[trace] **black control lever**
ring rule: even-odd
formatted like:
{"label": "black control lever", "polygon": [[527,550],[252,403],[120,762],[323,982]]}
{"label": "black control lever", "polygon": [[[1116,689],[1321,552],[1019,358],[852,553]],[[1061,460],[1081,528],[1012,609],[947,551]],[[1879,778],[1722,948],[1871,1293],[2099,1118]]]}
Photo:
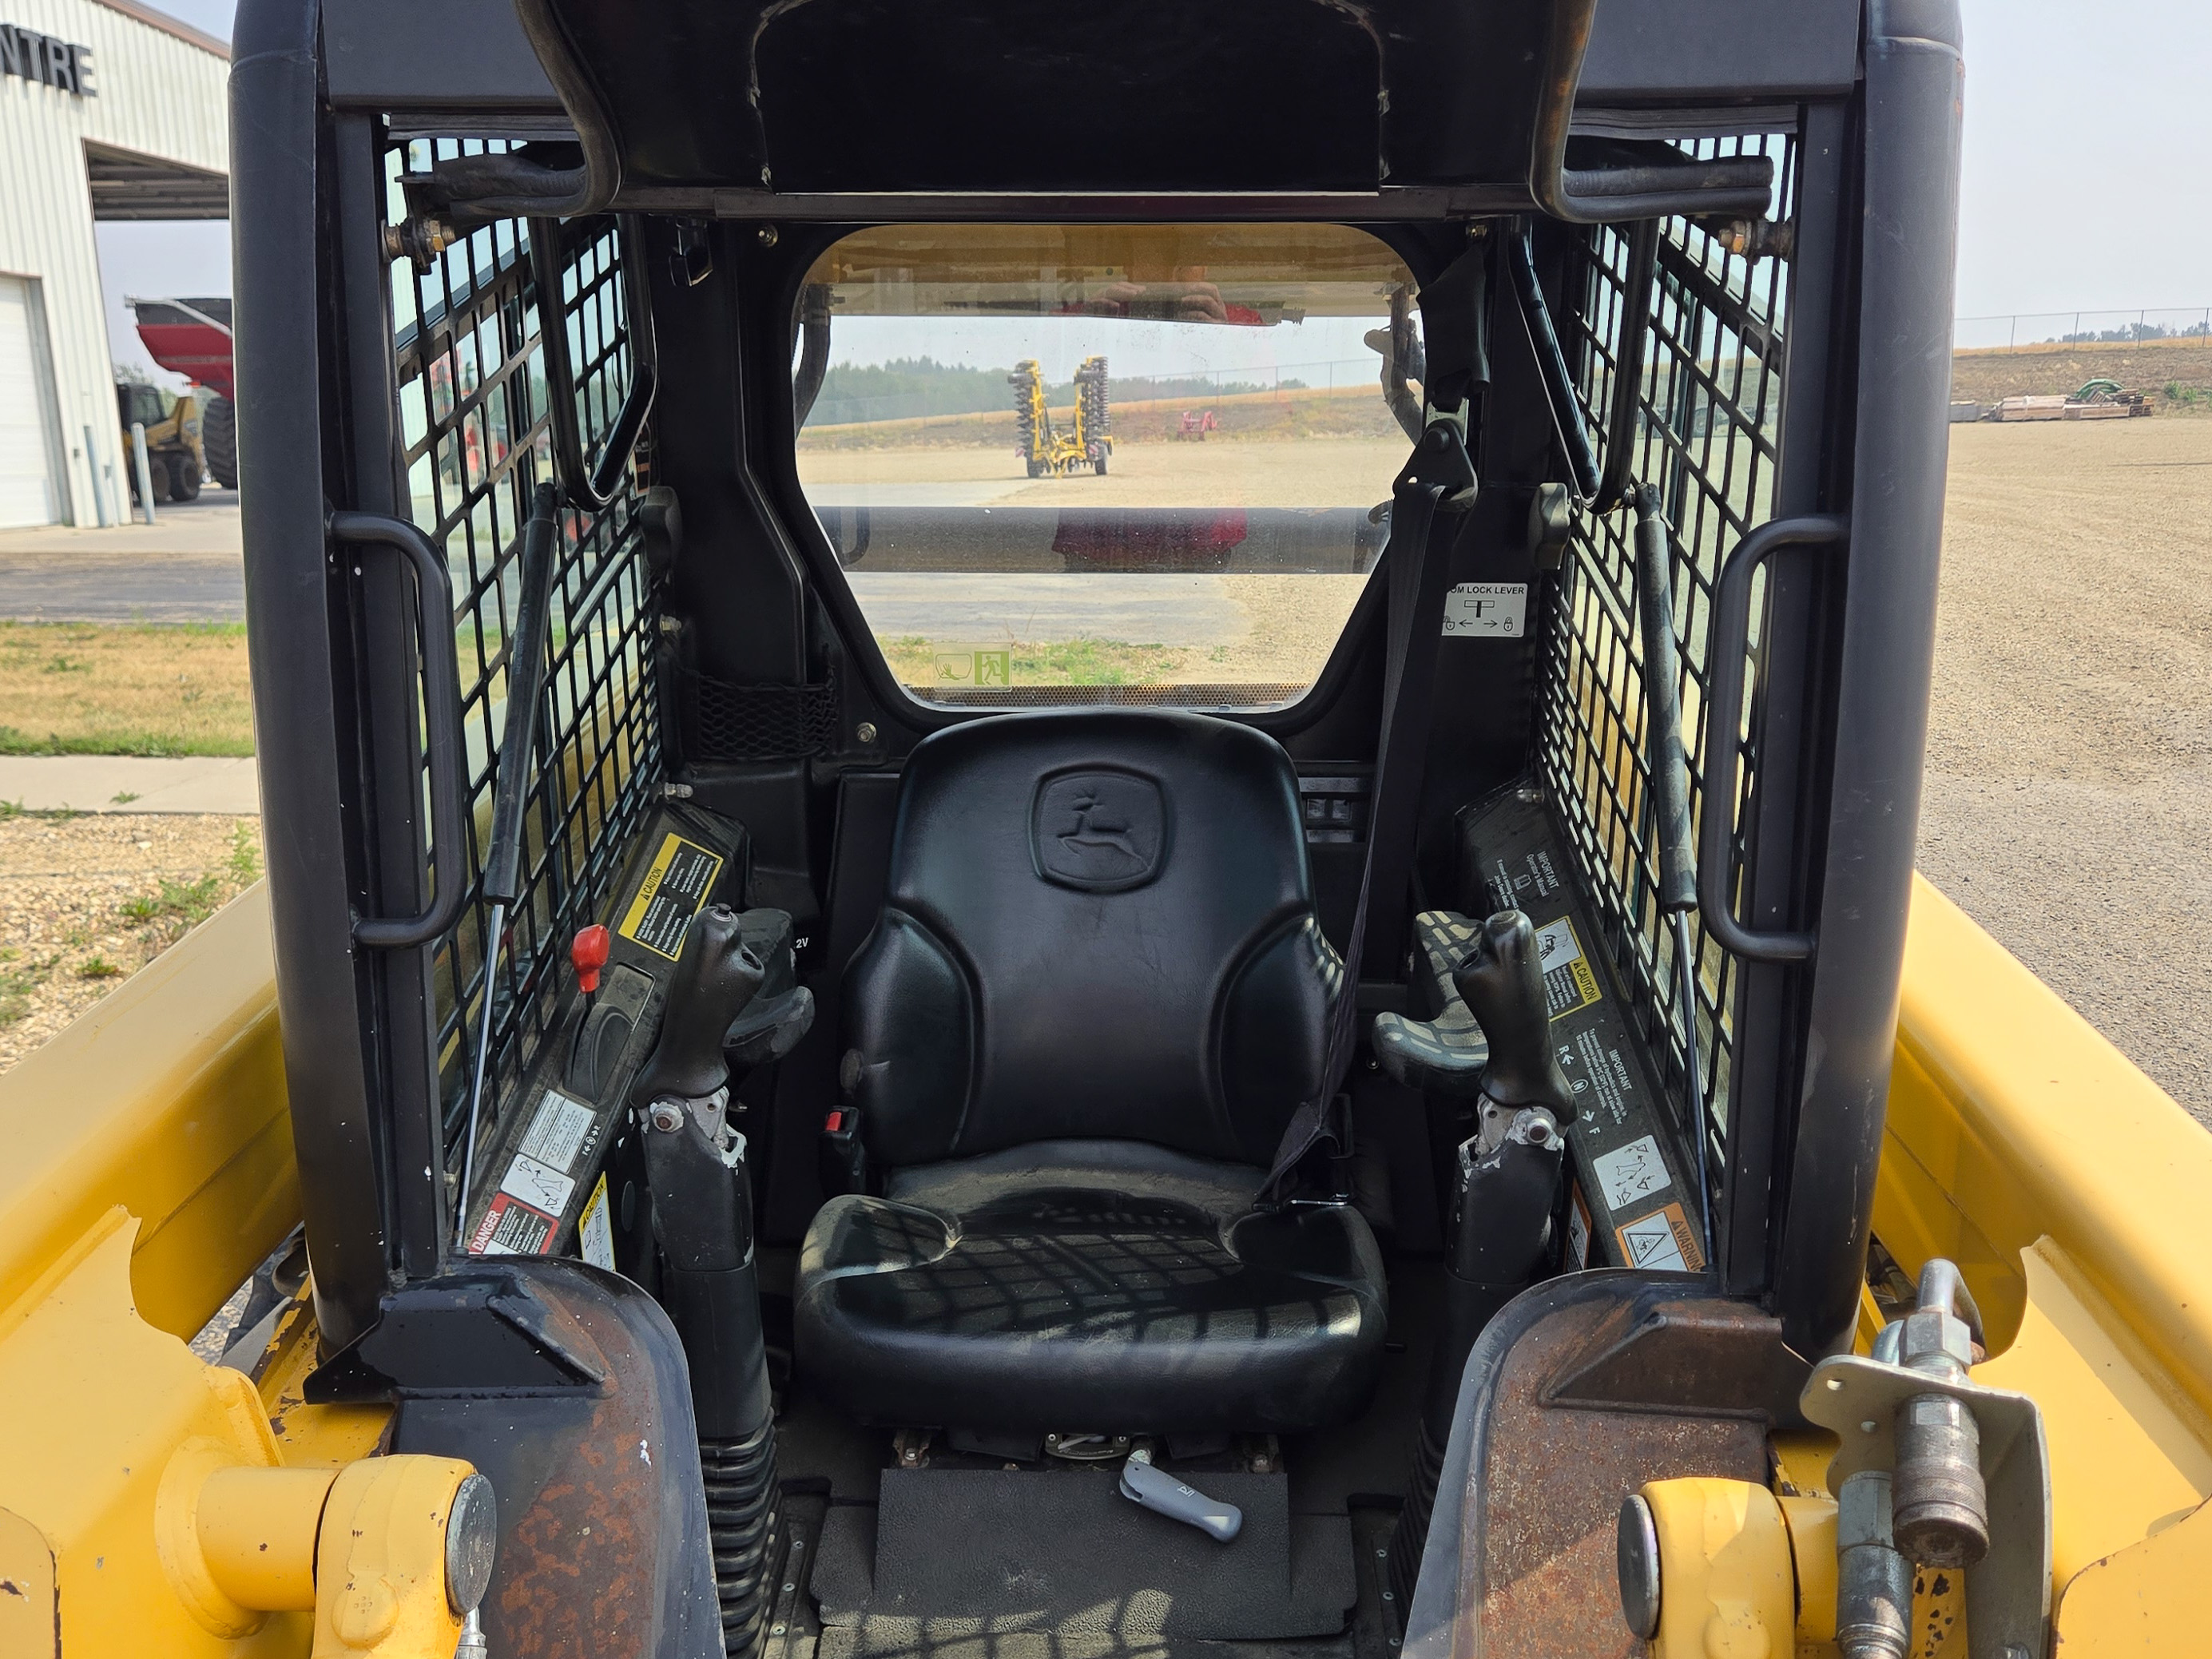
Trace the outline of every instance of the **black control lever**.
{"label": "black control lever", "polygon": [[767,1574],[776,1549],[779,1513],[772,1395],[759,1291],[746,1139],[728,1123],[730,1077],[724,1056],[723,1036],[762,987],[764,965],[744,944],[742,917],[726,906],[710,904],[692,918],[669,987],[658,1042],[630,1093],[639,1115],[654,1234],[661,1260],[661,1300],[684,1346],[690,1378],[726,1647],[732,1655],[755,1652],[773,1596]]}
{"label": "black control lever", "polygon": [[631,1104],[643,1109],[657,1099],[696,1100],[709,1097],[730,1082],[722,1046],[725,1034],[757,994],[765,976],[764,965],[744,945],[740,913],[718,903],[703,908],[691,921],[669,987],[658,1042],[631,1089]]}
{"label": "black control lever", "polygon": [[1536,931],[1526,915],[1516,909],[1490,915],[1478,928],[1474,951],[1454,970],[1454,984],[1487,1038],[1488,1050],[1480,1091],[1486,1101],[1506,1112],[1525,1106],[1547,1107],[1561,1125],[1575,1118],[1571,1091],[1555,1055],[1550,1033],[1550,1016]]}

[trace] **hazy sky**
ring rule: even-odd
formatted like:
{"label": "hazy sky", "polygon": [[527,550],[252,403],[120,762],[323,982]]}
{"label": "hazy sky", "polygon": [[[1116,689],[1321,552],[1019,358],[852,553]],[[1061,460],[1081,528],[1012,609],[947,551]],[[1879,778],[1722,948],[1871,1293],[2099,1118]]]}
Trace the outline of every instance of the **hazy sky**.
{"label": "hazy sky", "polygon": [[[2212,7],[2195,0],[1962,0],[1967,22],[1966,132],[1957,303],[1959,315],[2212,307]],[[125,294],[217,295],[229,291],[227,226],[126,224],[100,226],[99,241],[118,362],[146,362],[119,302]],[[230,0],[173,0],[164,9],[205,30],[228,36]]]}

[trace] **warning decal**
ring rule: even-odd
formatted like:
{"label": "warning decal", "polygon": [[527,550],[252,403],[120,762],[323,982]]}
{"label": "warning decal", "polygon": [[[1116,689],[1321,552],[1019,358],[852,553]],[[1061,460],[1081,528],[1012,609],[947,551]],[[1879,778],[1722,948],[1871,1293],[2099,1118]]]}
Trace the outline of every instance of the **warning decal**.
{"label": "warning decal", "polygon": [[617,932],[672,962],[679,957],[682,938],[691,917],[703,906],[724,862],[721,856],[673,834],[667,834]]}
{"label": "warning decal", "polygon": [[607,1204],[607,1180],[602,1172],[586,1201],[578,1222],[579,1254],[586,1263],[611,1271],[614,1268],[611,1227]]}
{"label": "warning decal", "polygon": [[1701,1248],[1680,1203],[1672,1201],[1658,1210],[1617,1228],[1616,1234],[1627,1263],[1632,1267],[1648,1270],[1697,1271],[1705,1266]]}
{"label": "warning decal", "polygon": [[1571,920],[1565,916],[1536,927],[1540,965],[1546,987],[1549,1015],[1553,1020],[1599,1001],[1601,995],[1594,969],[1583,954]]}
{"label": "warning decal", "polygon": [[1592,1235],[1592,1225],[1589,1207],[1578,1182],[1570,1181],[1568,1224],[1568,1257],[1574,1269],[1578,1271],[1588,1267]]}
{"label": "warning decal", "polygon": [[1672,1183],[1655,1136],[1647,1134],[1622,1146],[1593,1158],[1590,1164],[1608,1206],[1619,1212],[1668,1188]]}
{"label": "warning decal", "polygon": [[577,1183],[567,1175],[526,1155],[519,1153],[512,1159],[499,1190],[556,1218],[565,1207]]}
{"label": "warning decal", "polygon": [[555,1218],[530,1207],[503,1191],[496,1194],[469,1243],[470,1253],[479,1255],[542,1255],[549,1251],[556,1224]]}

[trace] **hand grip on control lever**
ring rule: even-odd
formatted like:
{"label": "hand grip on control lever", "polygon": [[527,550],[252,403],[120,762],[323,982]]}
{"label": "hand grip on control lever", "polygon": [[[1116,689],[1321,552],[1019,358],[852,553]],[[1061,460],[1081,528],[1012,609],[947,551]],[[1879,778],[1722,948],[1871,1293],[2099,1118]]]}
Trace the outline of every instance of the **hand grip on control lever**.
{"label": "hand grip on control lever", "polygon": [[744,946],[739,913],[718,903],[703,908],[690,923],[666,997],[658,1042],[631,1090],[631,1104],[642,1108],[659,1099],[701,1099],[714,1094],[729,1081],[723,1050],[724,1034],[759,989],[766,972],[762,963]]}
{"label": "hand grip on control lever", "polygon": [[1571,1091],[1554,1054],[1538,939],[1528,917],[1515,909],[1490,915],[1478,928],[1474,951],[1454,970],[1454,985],[1479,1023],[1489,1045],[1480,1092],[1501,1107],[1543,1106],[1563,1125],[1575,1116]]}

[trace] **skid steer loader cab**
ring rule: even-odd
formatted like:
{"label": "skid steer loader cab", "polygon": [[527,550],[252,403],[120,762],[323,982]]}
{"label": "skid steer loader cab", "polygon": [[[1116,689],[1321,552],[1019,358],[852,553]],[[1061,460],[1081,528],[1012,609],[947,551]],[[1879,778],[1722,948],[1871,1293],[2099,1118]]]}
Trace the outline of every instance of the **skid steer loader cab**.
{"label": "skid steer loader cab", "polygon": [[[1855,1358],[1905,937],[1940,532],[1960,105],[1957,12],[1944,0],[1109,7],[482,0],[402,12],[357,0],[246,0],[233,72],[239,444],[276,986],[310,1288],[278,1346],[293,1425],[340,1424],[444,1504],[445,1563],[315,1614],[363,1650],[548,1655],[1224,1654],[1771,1652],[1898,1616],[1895,1572],[1969,1557],[1974,1643],[2045,1639],[2050,1546],[2031,1513],[2040,1430],[1968,1379],[1973,1298],[1936,1274],[1881,1358]],[[1899,1376],[1920,1379],[1837,1511],[1808,1447],[1840,1410],[1887,1422]],[[231,1603],[286,1607],[223,1565],[226,1487],[197,1524]]]}

